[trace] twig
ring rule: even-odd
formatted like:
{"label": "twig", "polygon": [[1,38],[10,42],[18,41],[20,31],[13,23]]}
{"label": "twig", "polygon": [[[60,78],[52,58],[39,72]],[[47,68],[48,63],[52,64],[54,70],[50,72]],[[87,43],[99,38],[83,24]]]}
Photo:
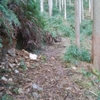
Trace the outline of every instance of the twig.
{"label": "twig", "polygon": [[69,94],[69,91],[66,96],[65,96],[63,100],[66,100]]}
{"label": "twig", "polygon": [[96,96],[96,97],[100,98],[97,94],[92,91],[89,90],[89,92]]}

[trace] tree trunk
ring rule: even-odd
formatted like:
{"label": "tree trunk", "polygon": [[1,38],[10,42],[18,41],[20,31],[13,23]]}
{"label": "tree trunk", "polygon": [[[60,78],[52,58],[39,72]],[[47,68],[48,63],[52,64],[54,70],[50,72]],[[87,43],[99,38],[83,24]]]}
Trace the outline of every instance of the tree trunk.
{"label": "tree trunk", "polygon": [[64,0],[62,0],[62,7],[63,9],[64,1]]}
{"label": "tree trunk", "polygon": [[81,15],[83,21],[84,19],[84,5],[83,0],[81,2]]}
{"label": "tree trunk", "polygon": [[92,21],[93,19],[93,0],[91,0],[91,9],[90,14]]}
{"label": "tree trunk", "polygon": [[52,10],[53,4],[52,0],[48,0],[49,10],[49,15],[51,18],[52,14]]}
{"label": "tree trunk", "polygon": [[64,0],[64,19],[68,18],[67,17],[66,10],[66,0]]}
{"label": "tree trunk", "polygon": [[59,0],[56,0],[56,8],[58,6],[58,2],[57,1]]}
{"label": "tree trunk", "polygon": [[79,6],[79,0],[75,0],[75,28],[76,40],[76,44],[79,49],[80,47],[80,23],[79,19],[80,19]]}
{"label": "tree trunk", "polygon": [[81,24],[81,0],[77,0],[79,3],[78,2],[79,6],[78,4],[79,14],[79,19]]}
{"label": "tree trunk", "polygon": [[99,28],[100,24],[100,11],[99,13],[100,5],[100,0],[93,0],[93,7],[94,7],[93,11],[94,9],[93,14],[93,31],[92,38],[93,36],[92,45],[92,49],[93,61],[93,65],[96,70],[100,71],[100,26]]}
{"label": "tree trunk", "polygon": [[44,10],[44,0],[40,0],[40,11],[43,12]]}
{"label": "tree trunk", "polygon": [[91,11],[91,0],[89,0],[89,14]]}
{"label": "tree trunk", "polygon": [[61,0],[59,0],[59,10],[61,14]]}

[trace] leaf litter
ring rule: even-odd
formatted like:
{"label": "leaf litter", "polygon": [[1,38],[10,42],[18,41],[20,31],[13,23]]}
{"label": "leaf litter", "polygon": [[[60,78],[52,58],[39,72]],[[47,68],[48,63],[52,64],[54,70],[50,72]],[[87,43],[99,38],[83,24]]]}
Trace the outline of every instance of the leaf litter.
{"label": "leaf litter", "polygon": [[6,60],[5,62],[1,62],[0,67],[0,99],[3,100],[3,99],[6,100],[95,100],[100,97],[99,96],[100,86],[99,82],[95,82],[97,78],[96,77],[93,73],[91,77],[91,72],[89,75],[89,71],[88,66],[92,65],[84,62],[79,62],[78,66],[71,64],[67,66],[66,65],[63,61],[62,58],[65,51],[65,47],[69,45],[71,43],[70,42],[69,38],[62,38],[62,42],[58,42],[50,46],[45,46],[47,47],[43,50],[42,51],[40,55],[33,54],[33,59],[30,59],[30,53],[24,50],[15,50],[15,52],[16,56],[12,56],[8,54],[6,56]]}

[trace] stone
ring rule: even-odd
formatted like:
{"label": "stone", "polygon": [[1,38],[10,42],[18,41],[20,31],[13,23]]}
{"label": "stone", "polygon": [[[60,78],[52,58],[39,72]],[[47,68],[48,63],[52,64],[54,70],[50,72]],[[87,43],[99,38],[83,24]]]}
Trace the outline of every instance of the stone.
{"label": "stone", "polygon": [[18,60],[16,58],[14,62],[17,64],[18,62]]}
{"label": "stone", "polygon": [[3,93],[1,91],[0,94],[0,99],[2,97]]}
{"label": "stone", "polygon": [[76,70],[76,67],[72,67],[73,70]]}
{"label": "stone", "polygon": [[38,93],[36,92],[34,92],[33,91],[32,96],[38,100],[40,98]]}
{"label": "stone", "polygon": [[11,78],[9,78],[8,81],[12,82],[14,80]]}
{"label": "stone", "polygon": [[37,60],[37,55],[35,54],[30,53],[29,57],[30,57],[31,60]]}
{"label": "stone", "polygon": [[20,72],[17,70],[14,71],[16,74]]}
{"label": "stone", "polygon": [[1,79],[4,81],[7,81],[7,78],[3,76]]}
{"label": "stone", "polygon": [[13,57],[14,57],[16,56],[15,52],[15,48],[12,48],[8,50],[8,54]]}
{"label": "stone", "polygon": [[9,84],[13,85],[14,83],[12,78],[9,78],[8,81]]}
{"label": "stone", "polygon": [[8,66],[11,68],[15,67],[10,63],[8,63]]}
{"label": "stone", "polygon": [[23,94],[24,92],[22,88],[19,88],[18,91],[19,94]]}
{"label": "stone", "polygon": [[35,84],[32,85],[34,91],[37,92],[35,91],[42,92],[43,90],[43,89],[37,85]]}
{"label": "stone", "polygon": [[24,54],[29,55],[29,52],[23,49],[22,48],[23,53],[26,53]]}

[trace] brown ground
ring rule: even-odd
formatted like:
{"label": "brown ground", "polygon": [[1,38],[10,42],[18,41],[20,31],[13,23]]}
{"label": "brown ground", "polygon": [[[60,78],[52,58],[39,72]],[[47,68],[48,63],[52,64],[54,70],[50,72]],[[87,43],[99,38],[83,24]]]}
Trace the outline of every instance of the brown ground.
{"label": "brown ground", "polygon": [[[46,49],[43,50],[40,57],[38,61],[31,62],[30,66],[27,67],[27,70],[24,70],[17,68],[18,69],[20,73],[16,74],[12,73],[14,75],[8,74],[14,79],[14,83],[15,82],[13,86],[9,86],[12,88],[8,88],[3,85],[1,86],[5,88],[0,90],[2,91],[0,93],[4,91],[5,91],[4,93],[12,95],[14,98],[14,100],[96,100],[96,99],[98,96],[97,91],[99,91],[99,86],[98,84],[94,82],[95,76],[90,77],[88,78],[87,76],[83,76],[82,71],[83,67],[86,71],[88,70],[87,66],[91,64],[88,64],[83,62],[79,62],[77,66],[71,64],[67,64],[67,66],[62,60],[62,59],[65,49],[65,47],[69,45],[70,44],[70,40],[66,38],[64,38],[63,37],[62,42],[55,43],[55,44],[51,46],[47,46]],[[39,91],[32,89],[32,84],[35,84],[43,89],[44,90]],[[13,92],[12,91],[17,88],[21,88],[23,91],[23,93],[19,93]],[[33,93],[36,93],[36,95],[34,96],[33,97]],[[27,62],[28,65],[28,60],[26,60],[25,63]],[[37,99],[35,96],[38,95]],[[23,57],[25,57],[24,55]]]}

